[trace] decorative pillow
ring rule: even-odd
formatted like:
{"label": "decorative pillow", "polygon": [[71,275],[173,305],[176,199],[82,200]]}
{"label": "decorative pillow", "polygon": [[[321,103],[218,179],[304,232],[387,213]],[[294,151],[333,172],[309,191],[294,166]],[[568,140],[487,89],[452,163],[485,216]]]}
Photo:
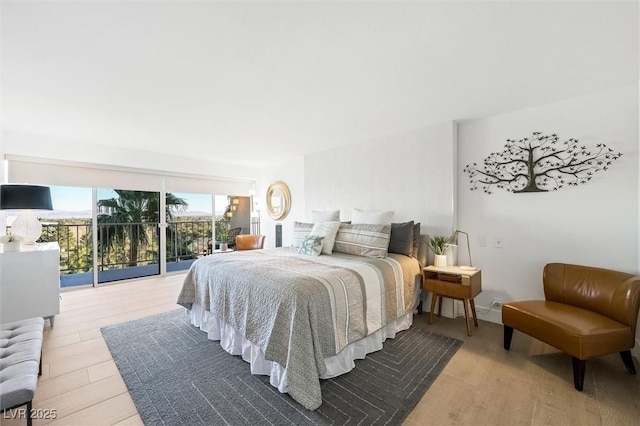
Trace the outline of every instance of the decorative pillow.
{"label": "decorative pillow", "polygon": [[340,221],[331,221],[329,222],[322,222],[314,224],[313,228],[309,234],[313,236],[324,237],[322,249],[322,254],[332,254],[333,249],[336,235],[340,226]]}
{"label": "decorative pillow", "polygon": [[388,252],[392,253],[396,253],[408,256],[413,256],[414,238],[414,221],[399,223],[391,223],[391,230]]}
{"label": "decorative pillow", "polygon": [[374,210],[362,210],[353,208],[352,212],[351,223],[354,224],[383,224],[390,225],[394,212],[393,210],[386,211]]}
{"label": "decorative pillow", "polygon": [[420,242],[421,228],[421,223],[415,223],[414,227],[413,236],[413,257],[418,258],[419,246]]}
{"label": "decorative pillow", "polygon": [[306,236],[309,235],[313,227],[313,223],[309,223],[299,222],[295,221],[293,228],[293,247],[300,247],[300,245]]}
{"label": "decorative pillow", "polygon": [[336,238],[333,251],[368,257],[386,257],[390,239],[391,225],[373,224],[342,224],[339,229]]}
{"label": "decorative pillow", "polygon": [[340,210],[324,211],[318,211],[314,210],[312,213],[312,222],[315,223],[321,222],[340,221]]}
{"label": "decorative pillow", "polygon": [[324,237],[320,237],[308,235],[304,239],[300,245],[298,249],[298,253],[307,255],[318,256],[322,253],[323,241]]}

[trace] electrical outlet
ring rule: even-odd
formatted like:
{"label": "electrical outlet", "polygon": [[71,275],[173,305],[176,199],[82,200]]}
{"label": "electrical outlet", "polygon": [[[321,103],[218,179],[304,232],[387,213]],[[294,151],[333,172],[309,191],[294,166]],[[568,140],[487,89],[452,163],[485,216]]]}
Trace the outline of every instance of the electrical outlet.
{"label": "electrical outlet", "polygon": [[491,308],[501,308],[503,303],[502,299],[498,298],[494,298],[492,299]]}
{"label": "electrical outlet", "polygon": [[494,247],[497,248],[503,248],[504,246],[504,241],[502,237],[496,237],[494,240]]}
{"label": "electrical outlet", "polygon": [[486,235],[481,235],[477,236],[477,243],[478,247],[486,247],[487,242],[486,237]]}

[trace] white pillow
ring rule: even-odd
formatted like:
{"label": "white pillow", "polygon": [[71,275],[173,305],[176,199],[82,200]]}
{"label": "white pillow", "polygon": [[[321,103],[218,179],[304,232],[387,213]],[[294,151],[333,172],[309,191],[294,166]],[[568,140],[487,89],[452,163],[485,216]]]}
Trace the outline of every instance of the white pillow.
{"label": "white pillow", "polygon": [[313,228],[313,223],[307,223],[295,221],[293,228],[293,247],[300,247],[301,244]]}
{"label": "white pillow", "polygon": [[314,210],[312,213],[312,222],[315,223],[321,222],[338,221],[340,220],[340,210],[324,211],[318,211]]}
{"label": "white pillow", "polygon": [[362,210],[354,208],[352,211],[351,222],[353,224],[375,224],[390,225],[394,214],[393,210],[386,211],[376,210]]}
{"label": "white pillow", "polygon": [[328,222],[323,222],[315,223],[309,235],[314,236],[320,237],[324,237],[323,241],[322,250],[322,254],[332,254],[333,247],[335,242],[336,235],[340,226],[340,221],[330,221]]}

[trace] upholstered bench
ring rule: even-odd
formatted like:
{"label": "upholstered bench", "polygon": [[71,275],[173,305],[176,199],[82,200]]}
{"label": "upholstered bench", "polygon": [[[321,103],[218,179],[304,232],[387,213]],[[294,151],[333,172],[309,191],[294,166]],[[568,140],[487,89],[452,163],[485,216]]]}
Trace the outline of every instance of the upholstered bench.
{"label": "upholstered bench", "polygon": [[618,351],[629,373],[636,373],[630,349],[634,347],[636,326],[640,304],[640,276],[617,271],[578,265],[551,263],[545,266],[543,273],[543,280],[545,300],[516,301],[504,304],[502,308],[502,321],[504,325],[504,348],[509,351],[514,328],[563,351],[572,357],[575,390],[583,391],[586,360]]}
{"label": "upholstered bench", "polygon": [[0,325],[0,411],[3,412],[27,404],[27,410],[26,416],[28,425],[32,425],[31,413],[32,401],[37,385],[38,377],[41,373],[41,358],[44,322],[43,318],[33,318]]}

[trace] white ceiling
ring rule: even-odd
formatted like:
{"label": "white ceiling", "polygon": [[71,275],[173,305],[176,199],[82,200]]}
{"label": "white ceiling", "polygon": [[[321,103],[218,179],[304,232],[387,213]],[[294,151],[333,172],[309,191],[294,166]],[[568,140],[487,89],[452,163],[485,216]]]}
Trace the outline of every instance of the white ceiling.
{"label": "white ceiling", "polygon": [[26,133],[45,138],[136,149],[251,165],[264,165],[295,156],[388,135],[447,120],[475,118],[638,82],[638,3],[475,2],[345,3],[284,2],[234,3],[206,1],[34,2],[2,1],[2,124],[4,132]]}

